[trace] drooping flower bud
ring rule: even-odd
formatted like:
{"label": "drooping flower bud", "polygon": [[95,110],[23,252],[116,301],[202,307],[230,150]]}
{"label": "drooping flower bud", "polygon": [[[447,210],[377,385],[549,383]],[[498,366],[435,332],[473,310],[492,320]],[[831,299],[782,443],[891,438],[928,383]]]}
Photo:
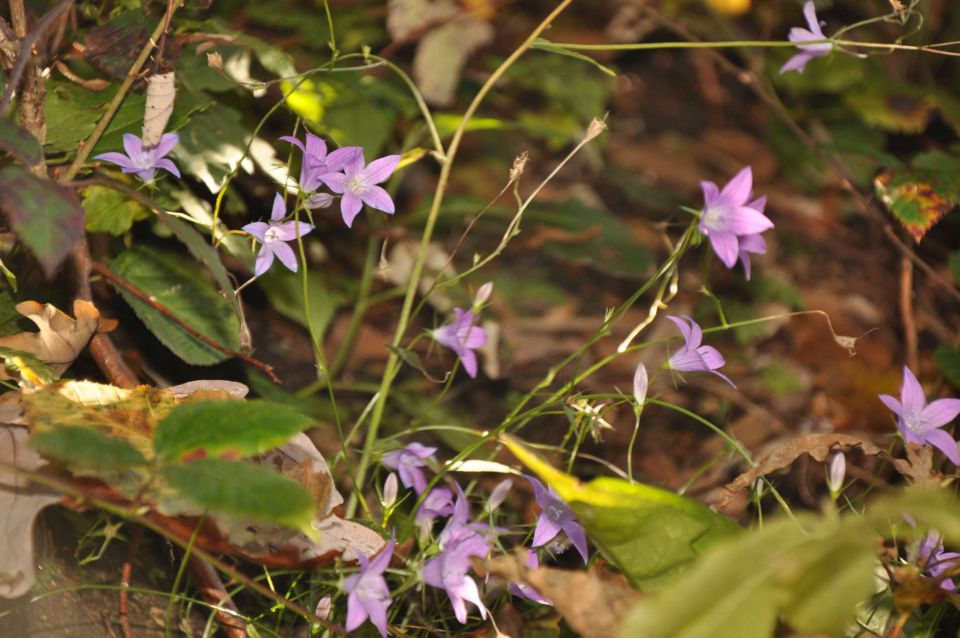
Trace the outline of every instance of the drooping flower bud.
{"label": "drooping flower bud", "polygon": [[493,282],[486,282],[478,288],[473,301],[473,309],[478,310],[488,301],[492,294],[494,286]]}
{"label": "drooping flower bud", "polygon": [[492,512],[498,508],[503,502],[509,493],[513,485],[513,480],[508,478],[500,482],[491,493],[486,506],[487,511]]}
{"label": "drooping flower bud", "polygon": [[388,509],[396,503],[398,492],[398,482],[397,475],[393,472],[391,472],[385,481],[383,489],[382,501],[381,502],[384,508]]}
{"label": "drooping flower bud", "polygon": [[836,499],[842,490],[846,469],[845,455],[841,452],[834,455],[830,463],[828,474],[827,483],[832,498]]}

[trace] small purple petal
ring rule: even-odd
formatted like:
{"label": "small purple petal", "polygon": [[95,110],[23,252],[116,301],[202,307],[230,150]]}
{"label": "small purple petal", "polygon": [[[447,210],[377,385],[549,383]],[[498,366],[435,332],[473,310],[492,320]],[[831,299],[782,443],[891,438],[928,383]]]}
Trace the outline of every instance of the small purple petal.
{"label": "small purple petal", "polygon": [[371,184],[378,184],[388,179],[395,170],[401,159],[401,155],[391,155],[372,161],[363,171],[364,176]]}
{"label": "small purple petal", "polygon": [[534,547],[538,547],[547,543],[557,536],[561,530],[560,526],[555,523],[545,516],[541,515],[538,519],[531,544]]}
{"label": "small purple petal", "polygon": [[162,135],[158,143],[152,150],[155,157],[160,158],[165,156],[175,147],[179,140],[179,136],[174,133],[168,133]]}
{"label": "small purple petal", "polygon": [[286,210],[283,198],[279,193],[275,193],[275,198],[273,202],[271,214],[271,220],[276,221],[282,220],[286,214]]}
{"label": "small purple petal", "polygon": [[117,152],[107,152],[93,157],[94,160],[110,162],[128,170],[128,172],[135,170],[135,168],[132,164],[130,159],[124,154]]}
{"label": "small purple petal", "polygon": [[123,134],[123,145],[127,155],[133,160],[138,156],[143,155],[143,147],[142,140],[135,135],[129,133]]}
{"label": "small purple petal", "polygon": [[731,233],[721,232],[711,232],[708,236],[714,251],[727,268],[732,268],[735,264],[738,258],[738,240],[737,236]]}
{"label": "small purple petal", "polygon": [[380,210],[388,214],[393,214],[395,210],[394,202],[389,195],[386,190],[378,186],[372,185],[365,189],[362,195],[363,202],[374,209]]}
{"label": "small purple petal", "polygon": [[345,192],[341,199],[341,212],[343,220],[348,228],[352,227],[352,223],[362,208],[362,199],[353,193]]}
{"label": "small purple petal", "polygon": [[470,378],[476,378],[478,371],[478,363],[475,351],[467,349],[460,353],[459,357],[465,371]]}
{"label": "small purple petal", "polygon": [[268,223],[258,221],[247,224],[242,227],[242,230],[252,235],[262,243],[264,241],[266,232],[270,227]]}
{"label": "small purple petal", "polygon": [[169,159],[165,158],[161,158],[156,161],[154,165],[157,168],[166,170],[178,178],[182,177],[176,165]]}
{"label": "small purple petal", "polygon": [[303,237],[312,231],[314,227],[309,223],[291,220],[287,222],[274,226],[278,238],[282,241],[291,241],[296,240],[298,236]]}
{"label": "small purple petal", "polygon": [[899,400],[889,395],[883,394],[878,397],[885,405],[899,417],[901,417],[903,413],[902,405]]}
{"label": "small purple petal", "polygon": [[584,563],[588,563],[588,551],[586,538],[583,528],[577,523],[572,520],[563,525],[563,530],[583,559]]}
{"label": "small purple petal", "polygon": [[342,194],[346,192],[347,178],[345,174],[338,172],[333,172],[324,174],[318,177],[330,190],[337,194]]}
{"label": "small purple petal", "polygon": [[298,268],[297,258],[292,248],[287,244],[279,241],[266,244],[263,246],[271,251],[279,258],[283,265],[293,272],[297,272]]}
{"label": "small purple petal", "polygon": [[304,145],[298,138],[291,136],[283,136],[277,139],[293,144],[303,153],[307,152]]}
{"label": "small purple petal", "polygon": [[687,346],[690,346],[690,337],[691,333],[690,326],[687,322],[686,317],[667,316],[666,318],[675,324],[681,332]]}
{"label": "small purple petal", "polygon": [[948,432],[940,429],[933,429],[921,435],[925,442],[941,450],[954,465],[960,466],[960,452],[958,449],[957,443]]}
{"label": "small purple petal", "polygon": [[753,179],[751,166],[746,166],[737,173],[727,184],[720,193],[720,197],[732,202],[739,206],[744,205],[750,196],[753,187],[752,180]]}
{"label": "small purple petal", "polygon": [[936,400],[928,404],[922,411],[922,420],[927,428],[936,428],[947,424],[954,420],[960,412],[960,399],[949,398]]}
{"label": "small purple petal", "polygon": [[257,256],[255,265],[254,274],[255,277],[259,277],[269,270],[274,260],[274,252],[269,249],[266,245],[263,245],[260,250]]}

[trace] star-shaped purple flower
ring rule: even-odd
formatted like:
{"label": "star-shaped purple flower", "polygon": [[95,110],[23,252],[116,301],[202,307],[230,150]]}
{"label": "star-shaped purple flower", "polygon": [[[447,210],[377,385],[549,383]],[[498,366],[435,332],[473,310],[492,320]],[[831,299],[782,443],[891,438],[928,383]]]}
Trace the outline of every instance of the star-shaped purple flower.
{"label": "star-shaped purple flower", "polygon": [[418,443],[410,443],[406,447],[389,453],[383,456],[381,463],[386,467],[399,473],[402,484],[406,487],[413,487],[419,495],[426,489],[427,482],[423,472],[419,468],[426,466],[426,460],[432,457],[438,448],[424,446]]}
{"label": "star-shaped purple flower", "polygon": [[436,341],[454,351],[460,360],[467,374],[472,378],[477,378],[478,364],[475,350],[483,346],[487,339],[486,329],[474,325],[476,316],[472,309],[454,308],[455,317],[454,321],[441,327],[433,332],[433,336]]}
{"label": "star-shaped purple flower", "polygon": [[681,317],[671,316],[666,317],[678,327],[684,338],[685,344],[670,357],[668,363],[669,368],[679,372],[709,372],[721,378],[732,386],[737,387],[730,379],[718,370],[726,364],[723,357],[714,347],[702,345],[702,328],[690,317],[685,315]]}
{"label": "star-shaped purple flower", "polygon": [[486,556],[489,552],[489,541],[467,524],[468,511],[466,498],[461,489],[457,486],[458,495],[453,514],[438,538],[441,548],[441,553],[424,564],[421,575],[425,583],[433,587],[445,590],[452,604],[456,618],[462,625],[467,619],[466,602],[470,602],[477,606],[482,617],[486,618],[487,611],[482,601],[476,582],[466,574],[472,567],[470,556]]}
{"label": "star-shaped purple flower", "polygon": [[286,212],[283,199],[279,193],[275,196],[270,223],[262,222],[254,222],[246,225],[241,228],[256,238],[262,245],[256,259],[254,276],[258,277],[265,273],[271,266],[276,256],[289,270],[296,272],[298,268],[296,255],[291,247],[286,243],[297,239],[298,235],[302,237],[312,231],[313,226],[305,222],[291,221],[283,222]]}
{"label": "star-shaped purple flower", "polygon": [[153,182],[157,169],[163,169],[180,178],[180,172],[174,163],[165,157],[174,147],[178,142],[178,135],[173,133],[164,134],[156,145],[151,147],[144,147],[142,139],[132,134],[123,134],[123,145],[127,155],[117,152],[110,152],[97,155],[92,159],[106,161],[120,166],[123,173],[135,173],[142,180],[147,183]]}
{"label": "star-shaped purple flower", "polygon": [[330,194],[314,192],[324,183],[324,178],[343,169],[346,164],[358,156],[362,159],[362,148],[357,146],[340,148],[333,151],[328,154],[326,142],[320,137],[306,132],[305,143],[292,136],[284,136],[278,139],[294,144],[302,153],[300,177],[300,187],[303,192],[312,194],[306,201],[306,206],[311,209],[325,207],[331,203],[333,198]]}
{"label": "star-shaped purple flower", "polygon": [[452,491],[446,488],[439,487],[433,489],[424,499],[415,516],[415,522],[419,525],[424,525],[430,523],[437,518],[451,515],[454,510],[454,503]]}
{"label": "star-shaped purple flower", "polygon": [[546,486],[537,479],[528,475],[524,475],[534,489],[535,499],[541,510],[535,528],[532,546],[539,547],[549,542],[563,531],[582,557],[586,565],[588,561],[588,554],[587,543],[584,531],[570,508],[551,487]]}
{"label": "star-shaped purple flower", "polygon": [[956,465],[960,465],[960,454],[955,440],[941,428],[949,423],[960,414],[960,399],[952,398],[936,400],[928,404],[921,386],[916,377],[908,367],[904,366],[904,374],[899,401],[890,395],[879,395],[880,400],[898,416],[897,426],[900,432],[908,443],[933,446],[939,449]]}
{"label": "star-shaped purple flower", "polygon": [[[752,190],[752,168],[748,166],[742,169],[721,191],[715,183],[708,181],[701,182],[705,202],[699,225],[700,232],[708,237],[714,251],[727,268],[732,268],[738,259],[742,256],[740,242],[743,237],[756,235],[772,228],[773,224],[763,213],[763,206],[766,200],[762,198],[749,203]],[[749,245],[756,246],[751,240]]]}
{"label": "star-shaped purple flower", "polygon": [[360,566],[360,571],[345,578],[343,588],[348,594],[348,603],[346,629],[349,632],[357,628],[368,618],[379,631],[383,638],[387,637],[387,609],[391,603],[390,593],[383,575],[391,560],[395,544],[392,539],[381,552],[370,561],[362,552],[356,551]]}
{"label": "star-shaped purple flower", "polygon": [[[806,64],[815,58],[825,56],[831,52],[833,45],[828,42],[821,42],[817,44],[798,44],[797,48],[801,51],[789,59],[780,69],[781,74],[790,71],[796,71],[803,74]],[[827,40],[822,30],[822,26],[817,17],[813,0],[808,0],[805,4],[803,10],[809,29],[805,29],[801,27],[793,27],[790,31],[788,37],[791,42],[797,43]]]}
{"label": "star-shaped purple flower", "polygon": [[956,592],[956,585],[952,578],[947,577],[940,580],[941,575],[946,571],[956,566],[960,553],[944,551],[943,543],[939,533],[931,530],[923,539],[918,550],[917,563],[932,578],[940,581],[940,587],[950,592]]}
{"label": "star-shaped purple flower", "polygon": [[321,176],[322,181],[335,193],[341,194],[341,212],[344,221],[349,228],[364,204],[392,215],[395,211],[394,203],[386,190],[377,185],[387,180],[395,170],[401,159],[401,155],[392,155],[377,159],[365,165],[362,153],[357,153],[345,162],[342,173],[331,173]]}

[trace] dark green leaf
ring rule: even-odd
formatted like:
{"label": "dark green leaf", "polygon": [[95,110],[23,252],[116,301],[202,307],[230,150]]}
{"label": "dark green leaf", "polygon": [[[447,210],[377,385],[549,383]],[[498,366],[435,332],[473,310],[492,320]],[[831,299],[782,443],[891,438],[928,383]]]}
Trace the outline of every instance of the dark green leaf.
{"label": "dark green leaf", "polygon": [[959,250],[952,253],[949,259],[949,269],[954,281],[958,284],[960,284],[960,250]]}
{"label": "dark green leaf", "polygon": [[0,149],[9,153],[25,164],[30,165],[39,163],[43,158],[42,148],[37,140],[26,131],[18,126],[12,121],[8,119],[0,119]]}
{"label": "dark green leaf", "polygon": [[92,186],[82,190],[82,205],[86,214],[85,225],[87,231],[108,233],[119,236],[127,233],[135,222],[149,217],[149,211],[139,203],[129,198],[115,190],[100,186]]}
{"label": "dark green leaf", "polygon": [[123,440],[106,436],[94,429],[81,427],[62,427],[33,434],[30,438],[30,445],[46,456],[62,462],[71,467],[91,469],[119,470],[145,465],[147,461],[140,452]]}
{"label": "dark green leaf", "polygon": [[953,348],[944,345],[937,348],[934,354],[934,359],[941,372],[949,379],[950,383],[956,387],[960,388],[960,349]]}
{"label": "dark green leaf", "polygon": [[33,176],[23,167],[16,164],[0,168],[0,206],[18,236],[35,254],[48,278],[53,274],[82,235],[84,213],[76,196],[68,190],[50,181]]}
{"label": "dark green leaf", "polygon": [[228,455],[235,459],[261,453],[283,444],[293,436],[311,425],[313,420],[290,407],[262,400],[244,401],[229,400],[196,402],[179,405],[157,425],[153,443],[157,456],[165,460],[178,460],[190,455],[202,453],[203,458],[215,458]]}
{"label": "dark green leaf", "polygon": [[164,478],[186,500],[208,509],[214,513],[222,513],[252,521],[275,523],[308,532],[314,515],[315,504],[310,493],[295,481],[267,468],[245,462],[207,459],[165,467],[163,471]]}
{"label": "dark green leaf", "polygon": [[[238,349],[239,322],[230,305],[217,291],[215,287],[190,261],[176,254],[158,251],[142,247],[134,247],[123,252],[112,263],[112,268],[117,274],[171,312],[182,321],[219,344],[231,350]],[[119,286],[118,291],[131,306],[138,316],[157,337],[180,358],[193,365],[210,365],[228,359],[227,355],[207,345],[191,335],[175,322],[147,303]]]}
{"label": "dark green leaf", "polygon": [[312,271],[307,276],[307,290],[309,297],[309,304],[305,304],[301,274],[275,268],[260,279],[258,283],[275,310],[305,327],[308,327],[308,316],[313,332],[321,340],[338,307],[342,302],[342,297],[329,289],[320,273]]}

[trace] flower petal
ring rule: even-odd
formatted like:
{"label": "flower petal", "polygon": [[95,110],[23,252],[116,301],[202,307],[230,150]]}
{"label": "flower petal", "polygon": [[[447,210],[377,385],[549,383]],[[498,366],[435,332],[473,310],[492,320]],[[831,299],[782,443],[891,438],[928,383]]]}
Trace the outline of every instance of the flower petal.
{"label": "flower petal", "polygon": [[953,464],[960,466],[960,452],[958,449],[957,443],[949,433],[940,429],[934,429],[922,435],[926,442],[942,451]]}
{"label": "flower petal", "polygon": [[283,264],[283,265],[293,272],[297,272],[298,268],[297,258],[292,248],[286,243],[279,241],[267,244],[263,247],[270,249]]}
{"label": "flower petal", "polygon": [[133,170],[134,168],[129,157],[119,152],[107,152],[93,157],[92,160],[104,161],[112,163],[126,169]]}
{"label": "flower petal", "polygon": [[724,366],[726,361],[717,349],[711,346],[702,346],[697,348],[697,352],[700,356],[704,364],[711,370],[715,370]]}
{"label": "flower petal", "polygon": [[923,410],[926,404],[926,399],[922,387],[916,377],[908,367],[904,365],[903,374],[903,380],[901,388],[901,395],[900,399],[905,413],[919,412]]}
{"label": "flower petal", "polygon": [[680,331],[686,343],[689,345],[691,332],[690,327],[686,320],[686,315],[683,318],[675,316],[667,316],[666,318],[675,324]]}
{"label": "flower petal", "polygon": [[939,427],[947,424],[954,420],[960,412],[960,399],[951,398],[934,400],[924,408],[922,412],[922,418],[925,426],[932,428]]}
{"label": "flower petal", "polygon": [[165,156],[175,147],[179,140],[179,136],[175,133],[167,133],[162,135],[158,143],[152,150],[154,157],[158,159],[162,158]]}
{"label": "flower petal", "polygon": [[822,37],[823,33],[816,13],[815,3],[811,0],[808,0],[804,5],[803,12],[807,23],[811,31],[815,34]]}
{"label": "flower petal", "polygon": [[312,161],[323,161],[327,154],[327,149],[325,141],[320,137],[308,132],[306,133],[305,154],[305,159],[308,158]]}
{"label": "flower petal", "polygon": [[388,179],[395,170],[401,159],[401,155],[390,155],[372,161],[363,171],[364,176],[371,184],[378,184]]}
{"label": "flower petal", "polygon": [[333,172],[320,175],[319,178],[330,190],[337,194],[345,194],[347,181],[346,175],[340,172]]}
{"label": "flower petal", "polygon": [[704,198],[704,208],[710,208],[720,197],[720,191],[717,185],[713,182],[704,180],[700,182]]}
{"label": "flower petal", "polygon": [[311,210],[330,207],[335,197],[328,193],[313,193],[304,203],[305,207]]}
{"label": "flower petal", "polygon": [[723,264],[728,268],[732,268],[735,264],[739,256],[738,239],[736,235],[728,232],[714,232],[709,235],[710,242],[713,249]]}
{"label": "flower petal", "polygon": [[139,156],[143,156],[143,147],[142,140],[135,135],[129,133],[123,134],[123,145],[126,153],[132,160]]}
{"label": "flower petal", "polygon": [[159,169],[163,169],[169,172],[178,178],[182,177],[176,165],[169,159],[165,158],[163,158],[156,160],[154,166]]}
{"label": "flower petal", "polygon": [[353,193],[349,192],[345,192],[341,199],[341,212],[343,220],[348,228],[352,227],[353,221],[362,208],[363,203],[360,197]]}
{"label": "flower petal", "polygon": [[552,540],[561,531],[560,527],[546,516],[542,512],[537,521],[533,539],[531,543],[532,547],[538,547],[543,545]]}
{"label": "flower petal", "polygon": [[361,601],[364,607],[372,624],[379,630],[380,635],[384,638],[388,635],[387,608],[390,603],[389,598],[387,601],[373,600]]}
{"label": "flower petal", "polygon": [[270,218],[274,221],[282,220],[286,214],[286,210],[283,198],[279,193],[276,193],[274,199]]}
{"label": "flower petal", "polygon": [[380,187],[375,185],[371,185],[366,188],[362,194],[362,201],[372,208],[383,211],[388,214],[393,214],[395,211],[394,203],[387,191]]}
{"label": "flower petal", "polygon": [[800,52],[791,57],[780,69],[779,72],[781,75],[790,71],[796,71],[802,74],[807,63],[816,57],[806,52]]}
{"label": "flower petal", "polygon": [[889,395],[883,394],[878,397],[890,410],[899,417],[902,417],[903,411],[902,405],[899,400]]}
{"label": "flower petal", "polygon": [[580,524],[572,520],[563,525],[563,529],[569,539],[580,554],[585,564],[588,563],[588,552],[587,543],[584,531]]}
{"label": "flower petal", "polygon": [[348,632],[352,631],[358,627],[366,620],[368,616],[367,612],[361,604],[359,596],[355,593],[350,593],[348,597],[348,603],[347,618],[345,627]]}
{"label": "flower petal", "polygon": [[698,352],[694,349],[685,347],[672,354],[667,362],[670,369],[680,372],[692,372],[709,371],[709,369]]}
{"label": "flower petal", "polygon": [[761,212],[749,206],[741,206],[734,209],[728,220],[726,230],[738,236],[758,234],[775,227],[772,221]]}
{"label": "flower petal", "polygon": [[262,243],[264,240],[266,231],[271,227],[267,223],[258,221],[250,223],[242,227],[242,229],[256,238]]}
{"label": "flower petal", "polygon": [[476,378],[478,371],[478,363],[476,354],[473,350],[465,349],[459,354],[459,358],[464,369],[470,378]]}
{"label": "flower petal", "polygon": [[293,144],[303,153],[307,153],[303,143],[297,138],[292,136],[283,136],[277,139]]}
{"label": "flower petal", "polygon": [[259,277],[269,270],[274,260],[274,253],[265,245],[263,245],[258,253],[255,264],[254,275],[255,277]]}
{"label": "flower petal", "polygon": [[748,165],[739,171],[724,187],[720,193],[720,197],[729,201],[736,206],[741,206],[745,205],[752,191],[752,167]]}
{"label": "flower petal", "polygon": [[395,546],[395,541],[391,540],[376,556],[369,564],[368,574],[382,574],[389,565],[392,558]]}
{"label": "flower petal", "polygon": [[304,222],[292,220],[275,226],[277,235],[281,241],[292,241],[297,239],[298,235],[302,237],[311,232],[314,228],[311,224]]}
{"label": "flower petal", "polygon": [[355,160],[359,157],[362,166],[363,148],[356,146],[347,146],[331,151],[325,160],[326,170],[330,172],[337,172],[342,171],[347,164]]}

